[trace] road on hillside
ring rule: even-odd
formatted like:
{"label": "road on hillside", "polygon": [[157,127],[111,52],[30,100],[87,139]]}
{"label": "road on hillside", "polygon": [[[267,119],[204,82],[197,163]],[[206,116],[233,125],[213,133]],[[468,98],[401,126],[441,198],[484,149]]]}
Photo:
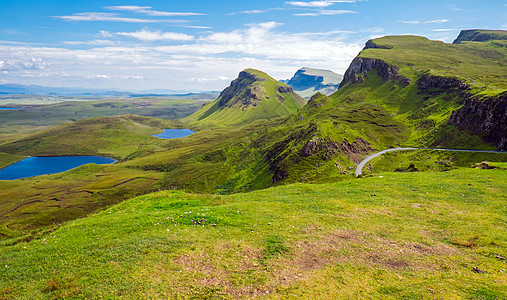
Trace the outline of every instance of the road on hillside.
{"label": "road on hillside", "polygon": [[365,165],[371,160],[387,152],[397,151],[416,150],[429,150],[446,151],[469,152],[474,152],[497,153],[503,153],[507,154],[507,152],[503,151],[484,150],[462,149],[456,149],[434,148],[390,148],[392,149],[387,149],[373,154],[367,157],[357,165],[355,173],[357,177],[362,174],[362,170]]}

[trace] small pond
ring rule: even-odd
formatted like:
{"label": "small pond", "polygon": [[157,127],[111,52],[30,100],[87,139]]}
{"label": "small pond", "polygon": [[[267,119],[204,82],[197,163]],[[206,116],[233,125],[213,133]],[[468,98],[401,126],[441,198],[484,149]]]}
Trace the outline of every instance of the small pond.
{"label": "small pond", "polygon": [[0,110],[21,110],[24,108],[19,108],[5,107],[0,107]]}
{"label": "small pond", "polygon": [[41,175],[57,173],[63,172],[77,167],[83,165],[91,163],[100,164],[110,164],[115,162],[116,160],[110,158],[98,156],[60,156],[56,157],[29,157],[22,160],[0,170],[0,180],[11,180]]}
{"label": "small pond", "polygon": [[164,129],[162,133],[154,135],[153,136],[164,139],[168,139],[181,138],[186,137],[194,133],[194,131],[187,129]]}

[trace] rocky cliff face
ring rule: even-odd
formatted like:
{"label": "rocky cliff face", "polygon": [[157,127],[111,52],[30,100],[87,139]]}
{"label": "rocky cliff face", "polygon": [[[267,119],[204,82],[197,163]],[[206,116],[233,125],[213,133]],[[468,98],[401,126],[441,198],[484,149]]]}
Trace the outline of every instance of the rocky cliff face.
{"label": "rocky cliff face", "polygon": [[363,77],[368,75],[368,71],[369,72],[374,69],[377,71],[377,75],[384,81],[392,80],[398,83],[404,87],[410,84],[410,79],[405,77],[398,74],[399,67],[388,64],[382,60],[378,59],[365,58],[361,57],[356,57],[351,64],[345,73],[344,78],[340,85],[340,89],[341,88],[348,84],[361,83],[364,81]]}
{"label": "rocky cliff face", "polygon": [[496,98],[478,99],[466,99],[462,107],[452,113],[449,119],[449,124],[454,125],[463,130],[466,130],[473,134],[480,135],[487,141],[496,145],[498,151],[507,151],[507,92],[505,92]]}
{"label": "rocky cliff face", "polygon": [[219,104],[218,102],[219,107],[240,107],[255,106],[262,101],[262,97],[264,93],[257,87],[252,84],[258,81],[265,81],[265,79],[257,77],[256,75],[246,71],[239,72],[238,78],[237,78],[231,82],[230,86],[223,90],[220,94],[218,99],[220,99]]}

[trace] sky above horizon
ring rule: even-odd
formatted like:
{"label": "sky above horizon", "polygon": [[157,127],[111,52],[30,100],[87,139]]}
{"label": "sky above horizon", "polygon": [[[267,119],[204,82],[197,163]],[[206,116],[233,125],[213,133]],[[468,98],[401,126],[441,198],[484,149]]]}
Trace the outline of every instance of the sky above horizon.
{"label": "sky above horizon", "polygon": [[432,0],[422,1],[354,0],[283,1],[273,0],[240,1],[224,0],[149,1],[131,0],[114,1],[100,0],[75,1],[61,0],[0,0],[0,83],[32,84],[45,86],[114,89],[133,91],[161,89],[193,91],[222,90],[245,68],[257,68],[278,79],[288,79],[301,67],[321,68],[343,74],[368,39],[389,35],[417,35],[450,43],[456,38],[461,29],[507,29],[507,0],[471,1]]}

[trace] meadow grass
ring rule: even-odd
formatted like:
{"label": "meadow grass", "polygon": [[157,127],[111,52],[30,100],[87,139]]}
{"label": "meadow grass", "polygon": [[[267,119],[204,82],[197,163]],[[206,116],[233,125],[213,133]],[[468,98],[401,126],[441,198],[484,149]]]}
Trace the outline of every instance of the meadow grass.
{"label": "meadow grass", "polygon": [[112,298],[137,299],[168,298],[178,299],[279,298],[349,298],[491,299],[507,297],[507,273],[505,269],[507,209],[507,171],[460,168],[447,172],[401,173],[383,173],[379,176],[322,184],[294,184],[257,191],[224,196],[171,191],[163,191],[131,199],[84,218],[70,222],[29,242],[0,246],[0,296],[5,299]]}

